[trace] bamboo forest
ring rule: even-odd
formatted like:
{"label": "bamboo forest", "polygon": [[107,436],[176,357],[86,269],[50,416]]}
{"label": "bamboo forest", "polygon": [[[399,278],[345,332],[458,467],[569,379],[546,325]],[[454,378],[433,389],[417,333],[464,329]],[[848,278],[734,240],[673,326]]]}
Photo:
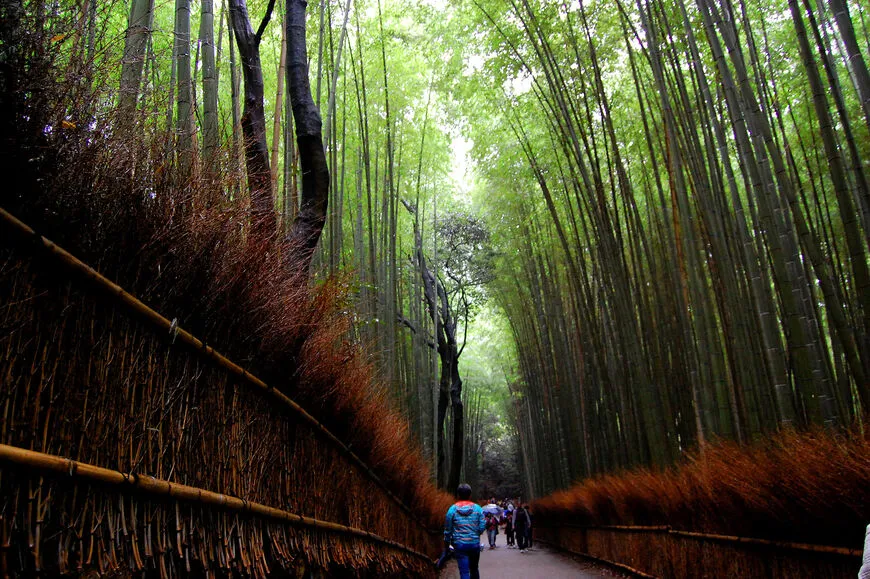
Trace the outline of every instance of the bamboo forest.
{"label": "bamboo forest", "polygon": [[754,578],[870,577],[870,1],[858,0],[5,0],[0,3],[0,402],[0,577],[558,578],[565,577]]}

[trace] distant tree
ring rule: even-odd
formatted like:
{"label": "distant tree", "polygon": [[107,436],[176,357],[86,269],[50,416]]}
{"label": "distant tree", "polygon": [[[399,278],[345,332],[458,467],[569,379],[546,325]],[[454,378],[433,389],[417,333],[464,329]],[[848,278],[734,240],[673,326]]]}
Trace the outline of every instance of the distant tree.
{"label": "distant tree", "polygon": [[[428,342],[437,352],[441,363],[436,423],[437,480],[440,487],[455,488],[459,483],[463,459],[465,438],[464,425],[464,406],[462,398],[462,382],[459,372],[459,359],[465,347],[469,319],[475,309],[483,300],[483,285],[492,279],[492,251],[489,246],[489,232],[484,222],[476,217],[461,213],[454,213],[439,222],[437,233],[441,255],[434,269],[424,252],[418,223],[415,218],[415,248],[413,260],[420,272],[426,309],[435,329],[435,339]],[[452,443],[448,473],[444,440],[448,404],[452,413]],[[416,207],[402,200],[408,211],[417,217]],[[414,331],[420,331],[403,318],[402,322]],[[459,340],[460,324],[463,336]]]}
{"label": "distant tree", "polygon": [[485,286],[493,280],[494,272],[493,253],[488,225],[481,219],[461,211],[450,213],[438,221],[436,233],[439,247],[438,270],[446,279],[447,292],[453,309],[463,320],[464,325],[486,299]]}

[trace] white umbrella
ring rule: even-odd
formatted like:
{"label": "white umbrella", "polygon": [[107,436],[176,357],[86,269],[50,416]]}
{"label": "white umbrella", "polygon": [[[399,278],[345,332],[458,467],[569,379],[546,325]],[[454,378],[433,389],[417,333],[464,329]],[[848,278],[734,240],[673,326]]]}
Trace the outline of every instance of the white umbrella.
{"label": "white umbrella", "polygon": [[482,508],[483,512],[488,513],[495,515],[501,515],[501,510],[499,506],[493,503],[490,503]]}

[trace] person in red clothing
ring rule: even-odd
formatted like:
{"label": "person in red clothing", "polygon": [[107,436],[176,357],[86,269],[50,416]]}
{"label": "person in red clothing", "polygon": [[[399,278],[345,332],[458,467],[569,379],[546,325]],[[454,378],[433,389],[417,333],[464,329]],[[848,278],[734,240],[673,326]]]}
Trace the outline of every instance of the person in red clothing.
{"label": "person in red clothing", "polygon": [[496,538],[498,531],[499,522],[498,518],[490,513],[486,513],[486,528],[490,549],[496,549]]}

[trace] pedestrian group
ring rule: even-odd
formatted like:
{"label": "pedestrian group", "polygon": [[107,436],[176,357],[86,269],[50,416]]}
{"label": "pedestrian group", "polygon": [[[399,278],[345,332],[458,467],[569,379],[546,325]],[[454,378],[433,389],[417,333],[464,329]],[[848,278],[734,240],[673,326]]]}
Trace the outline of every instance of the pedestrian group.
{"label": "pedestrian group", "polygon": [[479,566],[480,554],[486,547],[479,542],[481,534],[486,532],[490,550],[498,548],[497,539],[500,528],[504,528],[507,548],[518,548],[521,554],[532,549],[533,518],[528,506],[517,499],[507,499],[497,502],[494,497],[483,507],[471,500],[471,487],[466,484],[460,484],[456,492],[457,502],[447,510],[444,528],[444,552],[435,565],[442,569],[447,560],[452,557],[457,560],[461,579],[480,579]]}

